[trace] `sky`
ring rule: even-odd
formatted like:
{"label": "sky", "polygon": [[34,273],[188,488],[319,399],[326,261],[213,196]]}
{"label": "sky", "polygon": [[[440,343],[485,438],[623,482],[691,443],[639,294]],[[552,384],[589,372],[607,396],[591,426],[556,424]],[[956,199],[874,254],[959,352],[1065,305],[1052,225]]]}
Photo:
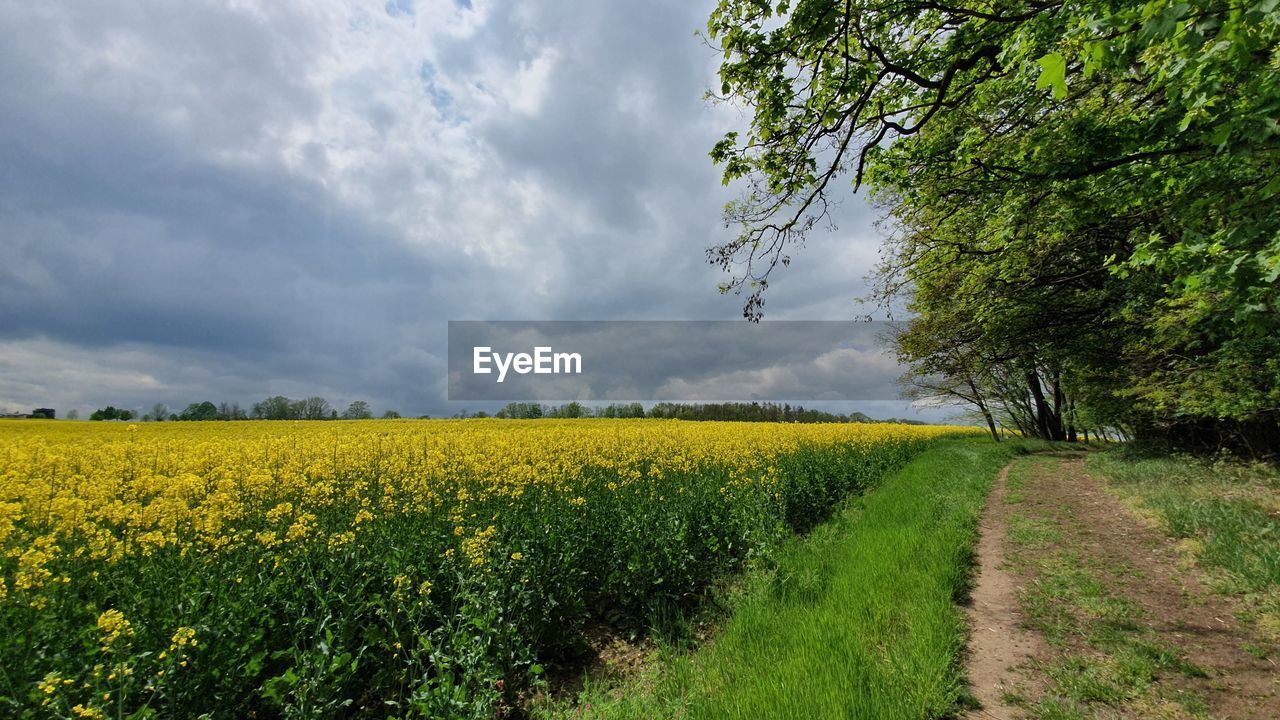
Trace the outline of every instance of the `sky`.
{"label": "sky", "polygon": [[[197,400],[253,402],[269,395],[323,396],[339,409],[354,399],[407,414],[448,415],[460,408],[446,400],[446,323],[450,320],[727,320],[740,317],[741,298],[716,292],[725,275],[705,262],[705,248],[733,237],[719,213],[735,190],[724,187],[707,151],[724,132],[746,127],[743,109],[706,101],[721,56],[698,36],[713,3],[678,0],[638,3],[611,0],[318,2],[0,2],[0,409],[130,407],[145,410],[160,401],[177,410]],[[768,319],[840,320],[854,318],[880,243],[871,207],[852,192],[836,211],[837,230],[817,232],[768,291]],[[906,404],[888,403],[881,414],[909,414]]]}

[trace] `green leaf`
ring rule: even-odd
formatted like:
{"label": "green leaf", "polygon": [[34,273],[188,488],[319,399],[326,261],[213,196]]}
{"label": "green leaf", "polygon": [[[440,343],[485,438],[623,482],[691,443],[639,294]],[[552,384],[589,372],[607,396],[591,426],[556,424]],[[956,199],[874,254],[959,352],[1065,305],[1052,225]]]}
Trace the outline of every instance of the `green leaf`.
{"label": "green leaf", "polygon": [[1048,53],[1036,61],[1041,67],[1041,72],[1036,85],[1037,90],[1048,88],[1052,88],[1053,98],[1060,100],[1067,96],[1067,86],[1065,81],[1066,71],[1066,60],[1060,53]]}
{"label": "green leaf", "polygon": [[1087,80],[1096,72],[1098,68],[1107,58],[1108,48],[1105,41],[1099,40],[1089,45],[1089,50],[1085,58],[1083,70],[1083,75]]}

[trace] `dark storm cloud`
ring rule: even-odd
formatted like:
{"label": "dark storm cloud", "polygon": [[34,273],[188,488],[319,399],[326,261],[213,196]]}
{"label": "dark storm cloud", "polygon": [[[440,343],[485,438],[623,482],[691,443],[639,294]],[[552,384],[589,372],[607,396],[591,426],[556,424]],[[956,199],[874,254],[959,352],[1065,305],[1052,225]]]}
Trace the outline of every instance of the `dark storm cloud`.
{"label": "dark storm cloud", "polygon": [[[252,401],[268,394],[324,395],[337,405],[359,397],[407,412],[446,412],[445,321],[452,319],[732,319],[740,299],[715,293],[721,275],[703,260],[704,247],[728,238],[718,213],[730,196],[705,154],[718,135],[742,122],[737,110],[702,102],[718,57],[692,33],[704,23],[711,3],[552,3],[378,2],[306,6],[203,3],[2,4],[0,14],[0,407],[180,404],[199,399]],[[855,198],[841,210],[842,231],[814,237],[769,297],[772,318],[847,319],[876,247],[866,204]]]}

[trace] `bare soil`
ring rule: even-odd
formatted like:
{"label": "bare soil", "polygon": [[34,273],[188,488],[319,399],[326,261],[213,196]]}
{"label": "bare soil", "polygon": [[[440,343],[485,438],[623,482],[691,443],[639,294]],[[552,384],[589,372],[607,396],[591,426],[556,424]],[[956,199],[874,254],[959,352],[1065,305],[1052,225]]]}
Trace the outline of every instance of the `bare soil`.
{"label": "bare soil", "polygon": [[572,697],[581,692],[587,677],[604,678],[636,674],[656,655],[656,646],[650,637],[632,640],[622,637],[603,626],[591,626],[584,631],[584,645],[579,656],[546,668],[547,689],[551,697]]}
{"label": "bare soil", "polygon": [[996,478],[979,526],[976,579],[967,609],[971,630],[967,668],[973,694],[981,706],[969,712],[967,717],[1009,720],[1019,716],[1020,710],[1006,701],[1006,693],[1035,684],[1036,678],[1030,667],[1030,659],[1047,651],[1043,639],[1022,627],[1017,598],[1017,580],[1006,566],[1008,508],[1005,502],[1009,467],[1005,466]]}

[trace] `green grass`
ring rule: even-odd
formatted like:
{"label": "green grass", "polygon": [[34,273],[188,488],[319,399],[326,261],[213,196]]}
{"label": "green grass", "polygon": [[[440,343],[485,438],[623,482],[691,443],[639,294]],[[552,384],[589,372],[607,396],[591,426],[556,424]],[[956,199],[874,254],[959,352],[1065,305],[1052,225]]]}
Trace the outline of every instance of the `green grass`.
{"label": "green grass", "polygon": [[1176,537],[1199,540],[1199,559],[1208,566],[1220,568],[1232,574],[1247,588],[1257,590],[1280,585],[1280,473],[1273,468],[1208,462],[1184,457],[1145,459],[1120,452],[1109,452],[1090,457],[1090,467],[1109,479],[1113,487],[1138,498],[1143,506],[1158,513],[1169,533]]}
{"label": "green grass", "polygon": [[1070,508],[1028,505],[1031,478],[1051,473],[1058,460],[1044,456],[1018,460],[1010,469],[1007,499],[1011,508],[1009,520],[1010,563],[1030,579],[1018,596],[1027,627],[1038,632],[1059,652],[1038,667],[1046,679],[1046,693],[1035,702],[1019,699],[1036,720],[1072,720],[1115,716],[1116,708],[1161,707],[1166,717],[1204,717],[1203,701],[1194,694],[1159,685],[1161,673],[1177,673],[1191,677],[1204,677],[1206,673],[1160,641],[1143,623],[1144,613],[1138,605],[1109,588],[1105,579],[1133,575],[1132,567],[1091,556],[1079,545]]}
{"label": "green grass", "polygon": [[645,671],[618,684],[589,681],[578,701],[543,710],[542,715],[579,718],[935,718],[953,712],[966,703],[967,689],[959,659],[967,637],[964,619],[954,603],[967,594],[978,518],[993,476],[1023,446],[1012,442],[943,441],[886,479],[876,490],[847,504],[833,519],[779,551],[774,568],[749,575],[720,634],[695,651],[669,650]]}
{"label": "green grass", "polygon": [[1182,540],[1195,561],[1212,575],[1217,590],[1242,597],[1250,608],[1242,619],[1257,623],[1264,634],[1274,641],[1280,641],[1280,471],[1273,467],[1206,460],[1181,456],[1148,457],[1118,450],[1089,456],[1088,468],[1109,481],[1109,485],[1140,509],[1153,514],[1167,533]]}

